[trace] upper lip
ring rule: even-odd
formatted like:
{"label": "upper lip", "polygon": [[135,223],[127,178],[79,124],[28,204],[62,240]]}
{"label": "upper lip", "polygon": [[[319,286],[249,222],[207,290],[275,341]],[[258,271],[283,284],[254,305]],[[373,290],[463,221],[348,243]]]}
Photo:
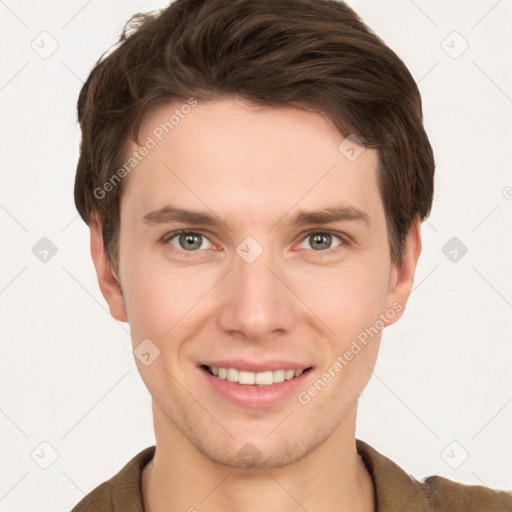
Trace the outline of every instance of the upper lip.
{"label": "upper lip", "polygon": [[212,366],[220,368],[234,368],[239,370],[257,373],[266,371],[283,369],[288,370],[304,370],[312,366],[306,363],[302,363],[294,361],[280,360],[273,360],[264,362],[262,361],[258,362],[239,359],[231,359],[229,360],[221,360],[211,361],[200,363],[203,365],[212,367]]}

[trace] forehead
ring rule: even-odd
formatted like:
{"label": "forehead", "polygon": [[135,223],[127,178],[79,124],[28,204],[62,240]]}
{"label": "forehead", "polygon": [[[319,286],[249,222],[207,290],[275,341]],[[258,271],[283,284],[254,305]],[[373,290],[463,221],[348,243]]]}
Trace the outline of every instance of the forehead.
{"label": "forehead", "polygon": [[[147,116],[141,128],[140,145],[150,147],[130,174],[123,196],[123,203],[130,202],[130,209],[145,213],[171,203],[194,209],[220,210],[263,219],[294,208],[306,209],[310,206],[335,207],[342,204],[366,210],[369,216],[378,214],[381,207],[377,183],[378,153],[374,150],[366,149],[355,159],[347,158],[345,138],[320,114],[285,106],[279,107],[257,106],[235,97],[213,101],[173,102],[160,107]],[[136,152],[139,147],[134,145],[132,149]]]}

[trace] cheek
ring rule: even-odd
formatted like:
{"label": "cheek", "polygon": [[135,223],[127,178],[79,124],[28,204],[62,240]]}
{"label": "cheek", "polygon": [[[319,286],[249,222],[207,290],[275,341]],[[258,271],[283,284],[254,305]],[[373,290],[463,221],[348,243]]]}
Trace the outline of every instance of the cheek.
{"label": "cheek", "polygon": [[379,316],[385,303],[387,292],[387,279],[385,269],[372,269],[367,266],[345,266],[338,268],[324,268],[316,271],[302,272],[299,277],[295,277],[294,289],[308,307],[312,311],[335,333],[338,341],[350,339],[366,327],[373,324]]}
{"label": "cheek", "polygon": [[180,288],[178,281],[171,282],[156,278],[150,273],[135,276],[131,276],[129,288],[125,298],[127,313],[134,341],[140,337],[154,339],[162,338],[165,334],[178,320],[178,316],[183,300],[183,295],[175,291]]}
{"label": "cheek", "polygon": [[[372,272],[358,268],[345,269],[332,272],[329,280],[325,280],[321,286],[317,283],[313,293],[308,296],[307,304],[316,313],[328,330],[324,356],[321,380],[329,390],[318,400],[319,404],[330,400],[339,405],[341,411],[350,406],[363,390],[371,376],[378,354],[383,325],[379,319],[385,303],[387,284],[384,273]],[[313,280],[309,283],[313,286]]]}
{"label": "cheek", "polygon": [[125,270],[125,279],[127,283],[125,297],[125,304],[134,342],[140,338],[148,338],[158,340],[163,340],[172,334],[173,328],[179,329],[183,320],[186,324],[187,317],[197,315],[202,309],[206,291],[213,287],[218,277],[214,271],[198,270],[191,267],[174,267],[165,263],[157,263],[140,258],[137,262],[134,254],[130,262],[126,259]]}

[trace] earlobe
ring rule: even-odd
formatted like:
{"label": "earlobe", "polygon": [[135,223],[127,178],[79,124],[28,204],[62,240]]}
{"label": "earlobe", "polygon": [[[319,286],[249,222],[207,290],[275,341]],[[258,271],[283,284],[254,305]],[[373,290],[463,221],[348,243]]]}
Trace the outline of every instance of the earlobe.
{"label": "earlobe", "polygon": [[108,304],[111,315],[120,322],[128,322],[121,288],[118,279],[107,258],[103,241],[101,229],[101,225],[97,222],[91,222],[90,227],[90,244],[91,254],[95,268],[101,292]]}
{"label": "earlobe", "polygon": [[421,238],[421,221],[418,217],[409,230],[407,237],[404,243],[402,265],[393,265],[390,278],[390,287],[386,303],[386,311],[391,308],[395,311],[392,319],[387,321],[386,325],[390,325],[396,322],[402,315],[404,311],[414,283],[414,276],[417,264],[422,247]]}

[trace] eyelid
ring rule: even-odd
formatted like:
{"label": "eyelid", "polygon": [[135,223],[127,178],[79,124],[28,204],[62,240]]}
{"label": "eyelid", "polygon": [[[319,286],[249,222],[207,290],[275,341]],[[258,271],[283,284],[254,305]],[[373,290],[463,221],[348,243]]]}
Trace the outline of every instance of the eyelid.
{"label": "eyelid", "polygon": [[336,231],[331,229],[314,228],[300,234],[299,236],[301,240],[312,234],[327,234],[338,237],[343,241],[348,242],[350,238],[346,233]]}

